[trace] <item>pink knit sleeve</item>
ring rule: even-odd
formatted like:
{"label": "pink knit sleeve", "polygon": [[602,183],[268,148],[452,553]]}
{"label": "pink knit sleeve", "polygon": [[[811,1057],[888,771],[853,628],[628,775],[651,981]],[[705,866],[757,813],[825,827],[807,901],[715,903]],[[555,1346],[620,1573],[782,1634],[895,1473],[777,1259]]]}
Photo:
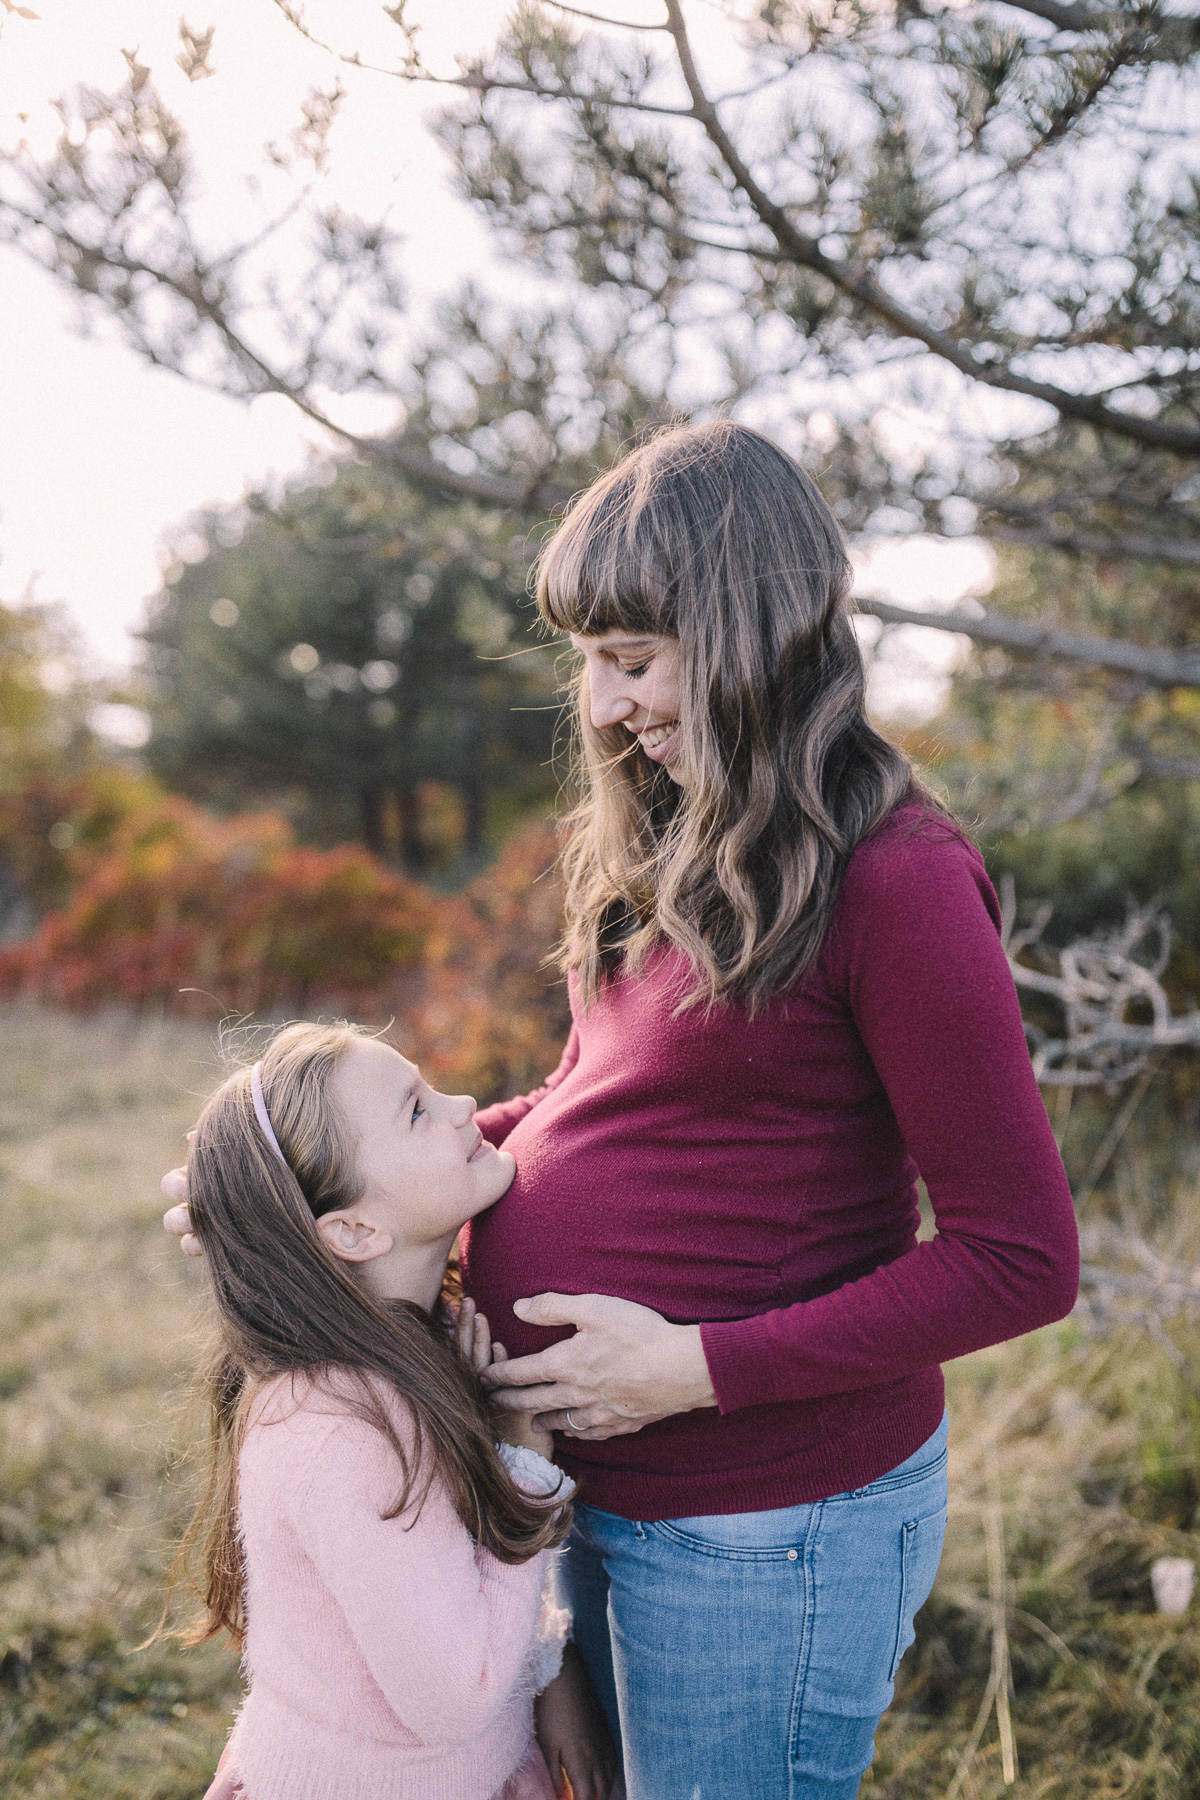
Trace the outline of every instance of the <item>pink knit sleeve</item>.
{"label": "pink knit sleeve", "polygon": [[1012,978],[999,940],[995,897],[977,852],[945,827],[930,823],[907,832],[899,827],[864,845],[850,864],[826,956],[831,984],[847,1003],[932,1201],[938,1235],[871,1273],[824,1296],[746,1320],[703,1325],[704,1348],[722,1412],[766,1402],[804,1399],[883,1383],[1044,1325],[1070,1311],[1078,1286],[1078,1243],[1071,1195],[1032,1070]]}
{"label": "pink knit sleeve", "polygon": [[307,1553],[342,1615],[376,1683],[397,1717],[423,1741],[445,1745],[473,1740],[500,1716],[527,1674],[545,1571],[545,1552],[519,1565],[505,1565],[476,1547],[439,1481],[432,1482],[418,1516],[382,1517],[394,1504],[401,1485],[397,1457],[380,1432],[353,1416],[342,1417],[331,1429],[328,1415],[300,1412],[289,1422],[290,1452],[278,1462],[283,1483],[289,1466],[304,1477],[281,1500]]}
{"label": "pink knit sleeve", "polygon": [[498,1148],[509,1133],[541,1099],[554,1090],[576,1065],[579,1055],[579,1036],[577,1027],[573,1024],[559,1064],[540,1087],[529,1094],[494,1104],[477,1112],[474,1118],[485,1138]]}

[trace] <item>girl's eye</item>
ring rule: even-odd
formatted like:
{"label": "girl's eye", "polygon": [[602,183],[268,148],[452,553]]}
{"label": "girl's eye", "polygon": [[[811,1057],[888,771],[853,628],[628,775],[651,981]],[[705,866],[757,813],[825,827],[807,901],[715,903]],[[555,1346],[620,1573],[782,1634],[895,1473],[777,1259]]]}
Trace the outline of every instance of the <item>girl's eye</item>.
{"label": "girl's eye", "polygon": [[415,1124],[419,1116],[423,1114],[425,1109],[419,1099],[415,1099],[410,1121],[410,1124]]}

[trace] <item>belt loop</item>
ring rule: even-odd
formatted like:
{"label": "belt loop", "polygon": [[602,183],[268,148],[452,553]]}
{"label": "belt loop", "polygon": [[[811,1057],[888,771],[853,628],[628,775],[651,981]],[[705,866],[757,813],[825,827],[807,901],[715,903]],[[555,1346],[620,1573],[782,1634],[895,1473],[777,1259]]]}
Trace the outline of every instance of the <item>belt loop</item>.
{"label": "belt loop", "polygon": [[640,1521],[633,1521],[634,1534],[640,1540],[645,1540],[647,1535],[644,1523]]}

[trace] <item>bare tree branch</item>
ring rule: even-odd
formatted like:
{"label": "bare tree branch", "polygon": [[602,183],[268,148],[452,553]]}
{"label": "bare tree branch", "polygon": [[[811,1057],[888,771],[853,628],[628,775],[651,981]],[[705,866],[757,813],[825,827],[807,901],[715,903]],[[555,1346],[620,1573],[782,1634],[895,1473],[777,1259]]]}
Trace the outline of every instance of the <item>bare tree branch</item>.
{"label": "bare tree branch", "polygon": [[547,0],[554,10],[579,18],[625,30],[635,30],[641,32],[665,32],[669,29],[665,22],[651,23],[623,21],[565,4],[565,0]]}
{"label": "bare tree branch", "polygon": [[1057,0],[1003,0],[1014,9],[1031,14],[1055,25],[1058,29],[1073,32],[1086,32],[1112,27],[1114,16],[1097,9],[1074,4],[1064,4]]}
{"label": "bare tree branch", "polygon": [[1200,652],[1174,651],[1116,640],[1079,635],[987,613],[935,612],[912,608],[876,598],[858,598],[856,608],[890,625],[914,624],[933,629],[960,633],[976,641],[1034,657],[1062,659],[1135,676],[1157,687],[1200,687]]}
{"label": "bare tree branch", "polygon": [[1035,527],[994,526],[984,524],[980,533],[991,541],[1061,549],[1069,552],[1123,560],[1158,562],[1184,567],[1200,567],[1200,540],[1174,539],[1148,534],[1111,534],[1067,529],[1059,530],[1051,526]]}
{"label": "bare tree branch", "polygon": [[[1086,34],[1116,34],[1139,22],[1129,12],[1067,3],[1063,0],[1003,0],[1004,4],[1016,10],[1041,18],[1063,32]],[[1147,55],[1154,60],[1166,59],[1173,60],[1195,42],[1198,22],[1193,18],[1160,12],[1158,18],[1158,35],[1165,41],[1158,50],[1148,46]]]}
{"label": "bare tree branch", "polygon": [[1135,742],[1131,747],[1131,753],[1135,756],[1143,774],[1162,779],[1191,781],[1200,780],[1200,758],[1179,757],[1158,753],[1143,743]]}

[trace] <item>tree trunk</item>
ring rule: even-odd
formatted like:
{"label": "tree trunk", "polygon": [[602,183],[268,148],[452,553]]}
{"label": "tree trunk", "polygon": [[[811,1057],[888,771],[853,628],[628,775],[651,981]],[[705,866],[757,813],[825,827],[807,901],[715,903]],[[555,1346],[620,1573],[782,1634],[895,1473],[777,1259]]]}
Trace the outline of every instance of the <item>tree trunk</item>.
{"label": "tree trunk", "polygon": [[464,836],[463,851],[470,857],[483,849],[486,794],[484,776],[485,742],[478,677],[473,668],[466,677],[464,698],[462,779],[457,783],[463,803]]}
{"label": "tree trunk", "polygon": [[387,851],[384,822],[383,794],[377,787],[363,786],[359,791],[361,830],[363,842],[372,853],[383,858]]}
{"label": "tree trunk", "polygon": [[401,861],[407,873],[418,877],[424,876],[428,865],[428,856],[421,830],[420,807],[415,788],[410,785],[397,790],[396,802],[399,825],[399,850]]}

